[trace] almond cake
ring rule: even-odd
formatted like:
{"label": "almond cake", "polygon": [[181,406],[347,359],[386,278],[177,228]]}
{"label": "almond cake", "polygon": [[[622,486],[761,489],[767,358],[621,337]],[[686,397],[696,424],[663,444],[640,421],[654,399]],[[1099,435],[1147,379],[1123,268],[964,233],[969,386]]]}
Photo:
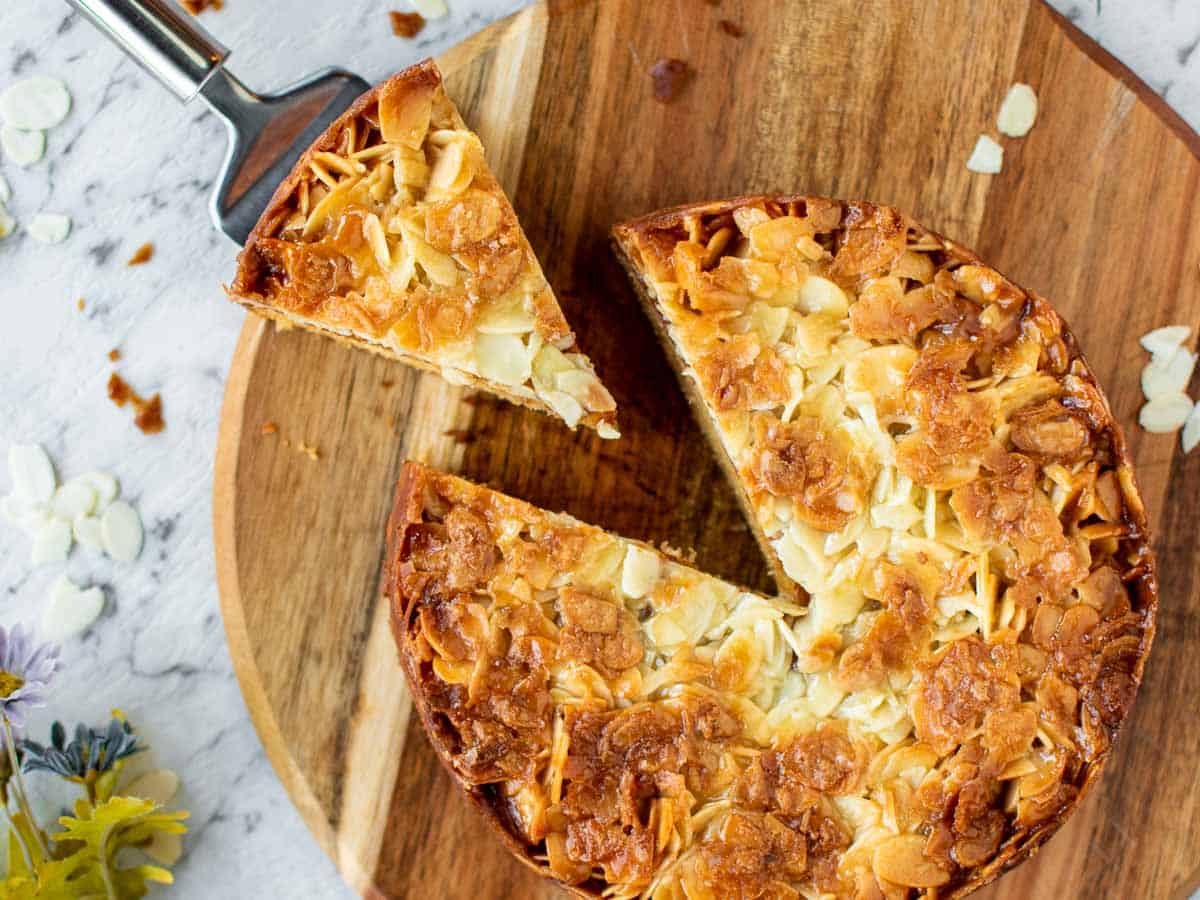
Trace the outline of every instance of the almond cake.
{"label": "almond cake", "polygon": [[617,247],[778,573],[780,596],[765,597],[706,575],[646,546],[410,462],[403,471],[388,532],[388,582],[394,635],[423,723],[442,760],[520,860],[579,895],[624,898],[946,898],[963,896],[1030,855],[1060,825],[1098,775],[1139,685],[1154,631],[1157,587],[1146,522],[1123,437],[1069,330],[1044,299],[1011,283],[966,250],[888,207],[794,196],[744,198],[666,210],[615,228]]}
{"label": "almond cake", "polygon": [[255,312],[286,325],[297,325],[442,375],[451,383],[475,386],[563,419],[572,428],[581,423],[605,437],[617,437],[616,404],[582,353],[507,198],[487,164],[479,138],[469,130],[443,88],[440,72],[431,60],[398,73],[361,97],[313,144],[275,194],[242,251],[229,297]]}

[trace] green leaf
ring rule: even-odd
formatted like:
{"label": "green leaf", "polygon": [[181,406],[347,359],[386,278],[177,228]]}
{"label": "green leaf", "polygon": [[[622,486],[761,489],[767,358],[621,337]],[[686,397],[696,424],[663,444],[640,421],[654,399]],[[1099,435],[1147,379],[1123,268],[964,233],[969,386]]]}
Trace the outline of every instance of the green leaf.
{"label": "green leaf", "polygon": [[186,811],[162,811],[153,801],[123,796],[115,796],[93,807],[84,800],[76,802],[76,816],[63,816],[58,820],[63,830],[52,836],[55,841],[77,849],[69,859],[77,864],[73,878],[82,885],[86,879],[88,891],[99,881],[102,891],[105,874],[112,883],[119,899],[144,897],[150,882],[171,883],[172,875],[166,868],[150,865],[117,866],[117,855],[122,849],[141,846],[149,842],[156,833],[185,833],[186,829],[181,820],[189,816]]}

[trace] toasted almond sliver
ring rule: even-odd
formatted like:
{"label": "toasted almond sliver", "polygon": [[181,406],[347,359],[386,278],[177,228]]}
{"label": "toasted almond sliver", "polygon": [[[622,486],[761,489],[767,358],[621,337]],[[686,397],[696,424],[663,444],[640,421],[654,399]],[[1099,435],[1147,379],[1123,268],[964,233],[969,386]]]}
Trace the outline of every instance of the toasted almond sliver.
{"label": "toasted almond sliver", "polygon": [[1182,393],[1157,398],[1144,405],[1139,412],[1139,423],[1143,429],[1151,433],[1169,433],[1180,429],[1191,415],[1193,408],[1192,400]]}
{"label": "toasted almond sliver", "polygon": [[1186,341],[1190,335],[1191,329],[1185,325],[1170,325],[1155,329],[1140,337],[1140,343],[1142,347],[1153,355],[1170,355]]}
{"label": "toasted almond sliver", "polygon": [[531,363],[529,350],[519,336],[508,334],[477,334],[475,341],[475,358],[479,374],[486,379],[508,386],[524,384],[531,377]]}
{"label": "toasted almond sliver", "polygon": [[1031,86],[1021,83],[1014,83],[1002,103],[998,114],[997,125],[1000,132],[1008,136],[1017,138],[1024,137],[1032,128],[1036,120],[1038,109],[1037,96]]}
{"label": "toasted almond sliver", "polygon": [[71,220],[67,215],[48,213],[40,213],[34,217],[26,229],[31,237],[43,243],[50,244],[62,243],[69,235],[71,228]]}
{"label": "toasted almond sliver", "polygon": [[27,501],[49,503],[52,499],[57,481],[52,463],[42,447],[36,444],[30,445],[14,445],[9,449],[8,458],[9,471],[15,494]]}
{"label": "toasted almond sliver", "polygon": [[11,85],[0,96],[0,118],[11,127],[28,131],[49,129],[59,124],[65,119],[71,108],[71,96],[66,86],[61,80],[47,76],[34,76]]}
{"label": "toasted almond sliver", "polygon": [[0,147],[3,151],[4,155],[14,163],[22,167],[28,167],[40,161],[44,157],[46,140],[44,132],[38,131],[26,131],[6,125],[0,128]]}
{"label": "toasted almond sliver", "polygon": [[630,598],[639,599],[646,596],[658,581],[661,569],[661,560],[657,553],[636,545],[631,545],[627,550],[623,561],[621,586],[623,593]]}
{"label": "toasted almond sliver", "polygon": [[1003,148],[993,139],[986,135],[980,135],[966,164],[967,169],[973,172],[984,174],[997,174],[1002,170],[1003,160]]}
{"label": "toasted almond sliver", "polygon": [[133,560],[139,555],[143,540],[143,530],[140,518],[135,510],[128,504],[122,501],[116,501],[107,508],[101,518],[102,537],[105,551],[110,557],[118,561],[129,562]]}

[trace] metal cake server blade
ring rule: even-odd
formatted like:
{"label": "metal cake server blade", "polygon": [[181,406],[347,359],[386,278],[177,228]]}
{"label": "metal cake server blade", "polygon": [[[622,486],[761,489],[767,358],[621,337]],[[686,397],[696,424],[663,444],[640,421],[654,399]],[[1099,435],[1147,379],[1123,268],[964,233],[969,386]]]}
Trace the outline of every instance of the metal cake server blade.
{"label": "metal cake server blade", "polygon": [[275,190],[310,144],[370,86],[364,79],[340,69],[326,69],[276,94],[261,95],[244,86],[224,65],[231,52],[168,0],[67,0],[184,103],[198,97],[226,124],[230,143],[209,205],[214,225],[239,244],[244,243]]}

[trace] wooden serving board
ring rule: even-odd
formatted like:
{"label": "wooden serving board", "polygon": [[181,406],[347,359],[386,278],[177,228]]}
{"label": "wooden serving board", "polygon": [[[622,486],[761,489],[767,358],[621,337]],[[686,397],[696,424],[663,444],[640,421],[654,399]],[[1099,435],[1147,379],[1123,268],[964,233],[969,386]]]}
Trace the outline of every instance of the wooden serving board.
{"label": "wooden serving board", "polygon": [[[478,132],[580,339],[619,402],[623,439],[613,443],[310,334],[279,332],[249,317],[232,361],[217,452],[214,507],[218,579],[229,643],[250,711],[272,762],[305,819],[354,889],[369,897],[481,900],[562,896],[512,861],[442,773],[411,709],[395,657],[379,580],[385,520],[401,460],[420,459],[633,537],[695,549],[697,566],[755,588],[771,589],[764,562],[606,243],[610,224],[664,205],[758,191],[796,191],[890,202],[973,248],[1014,279],[1049,296],[1072,323],[1122,422],[1132,426],[1139,405],[1140,333],[1166,323],[1200,323],[1200,140],[1131,74],[1038,0],[945,3],[751,0],[577,0],[535,6],[469,40],[441,59],[449,91]],[[1200,865],[1200,728],[1200,594],[1193,513],[1200,503],[1200,455],[1184,458],[1176,440],[1129,430],[1162,561],[1161,627],[1143,691],[1102,784],[1039,857],[982,894],[990,898],[1172,898],[1195,886]],[[1005,140],[1006,166],[998,177],[971,175],[963,166],[979,133],[993,133],[998,104],[1014,79],[1033,84],[1042,102],[1039,123],[1024,141]],[[667,55],[686,60],[697,75],[674,104],[655,102],[647,69]],[[738,38],[719,27],[722,18],[745,30]]]}

